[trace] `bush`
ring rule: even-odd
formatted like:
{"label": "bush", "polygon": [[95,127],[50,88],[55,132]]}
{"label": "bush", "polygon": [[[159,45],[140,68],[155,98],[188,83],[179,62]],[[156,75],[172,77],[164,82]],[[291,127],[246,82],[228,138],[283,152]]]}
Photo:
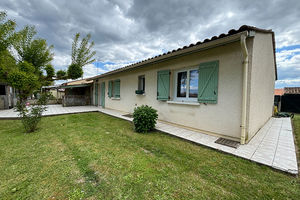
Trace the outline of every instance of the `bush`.
{"label": "bush", "polygon": [[45,106],[48,100],[49,96],[48,94],[42,94],[39,100],[38,101],[37,105],[32,106],[28,105],[24,102],[22,102],[18,101],[16,109],[19,113],[19,115],[21,118],[21,120],[26,132],[29,133],[34,132],[37,128],[37,126],[41,119],[42,115],[42,113],[46,110],[46,106]]}
{"label": "bush", "polygon": [[158,117],[157,111],[150,106],[144,105],[141,106],[134,109],[133,117],[133,121],[135,128],[136,131],[142,133],[146,133],[149,131],[153,130],[155,127],[156,121]]}

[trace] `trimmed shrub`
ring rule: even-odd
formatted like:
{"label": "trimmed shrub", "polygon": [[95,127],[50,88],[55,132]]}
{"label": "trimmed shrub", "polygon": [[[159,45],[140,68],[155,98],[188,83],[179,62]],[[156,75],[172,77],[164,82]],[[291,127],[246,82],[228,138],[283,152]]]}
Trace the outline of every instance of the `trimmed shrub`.
{"label": "trimmed shrub", "polygon": [[37,105],[31,105],[28,103],[18,101],[17,103],[16,110],[17,111],[19,112],[19,115],[21,118],[22,123],[27,134],[35,131],[37,128],[37,126],[40,121],[42,117],[42,114],[45,110],[46,112],[46,106],[45,106],[49,98],[49,94],[45,93],[47,94],[42,94],[37,103]]}
{"label": "trimmed shrub", "polygon": [[144,105],[143,105],[134,109],[133,118],[133,122],[135,127],[135,131],[141,133],[146,133],[149,131],[153,130],[155,127],[156,121],[158,117],[157,111],[150,106]]}

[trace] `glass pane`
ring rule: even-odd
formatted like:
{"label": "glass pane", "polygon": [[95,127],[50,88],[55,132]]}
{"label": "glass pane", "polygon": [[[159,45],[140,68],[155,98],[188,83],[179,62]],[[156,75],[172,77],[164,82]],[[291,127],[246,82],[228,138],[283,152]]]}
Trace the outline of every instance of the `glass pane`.
{"label": "glass pane", "polygon": [[190,76],[189,91],[189,97],[193,98],[197,98],[198,96],[198,70],[191,70],[190,72]]}
{"label": "glass pane", "polygon": [[138,90],[143,90],[144,92],[145,88],[145,76],[139,76],[138,79]]}
{"label": "glass pane", "polygon": [[177,97],[186,97],[186,91],[187,85],[186,87],[187,81],[187,72],[179,72],[177,76]]}

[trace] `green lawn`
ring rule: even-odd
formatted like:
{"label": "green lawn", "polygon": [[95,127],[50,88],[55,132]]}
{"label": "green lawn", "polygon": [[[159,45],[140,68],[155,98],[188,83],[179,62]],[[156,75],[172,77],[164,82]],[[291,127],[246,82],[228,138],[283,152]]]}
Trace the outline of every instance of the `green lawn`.
{"label": "green lawn", "polygon": [[[154,132],[147,134],[138,134],[133,131],[132,123],[98,113],[84,113],[86,114],[68,115],[43,118],[37,132],[26,135],[19,120],[0,120],[0,199],[136,199],[140,200],[145,199],[300,199],[300,179],[274,170],[270,168],[233,156],[187,142],[160,132]],[[300,131],[300,114],[295,119],[295,127],[297,131],[299,145]]]}

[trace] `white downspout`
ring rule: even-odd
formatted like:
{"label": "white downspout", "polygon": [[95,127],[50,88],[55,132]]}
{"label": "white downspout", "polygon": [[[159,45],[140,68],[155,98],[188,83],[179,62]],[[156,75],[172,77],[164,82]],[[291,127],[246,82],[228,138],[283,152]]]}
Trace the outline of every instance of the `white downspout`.
{"label": "white downspout", "polygon": [[246,43],[246,39],[248,35],[248,31],[246,34],[242,34],[241,37],[241,46],[243,57],[243,82],[242,101],[242,114],[241,133],[241,139],[240,143],[243,144],[245,144],[246,138],[248,133],[247,120],[247,102],[248,84],[248,63],[249,63],[247,46]]}

